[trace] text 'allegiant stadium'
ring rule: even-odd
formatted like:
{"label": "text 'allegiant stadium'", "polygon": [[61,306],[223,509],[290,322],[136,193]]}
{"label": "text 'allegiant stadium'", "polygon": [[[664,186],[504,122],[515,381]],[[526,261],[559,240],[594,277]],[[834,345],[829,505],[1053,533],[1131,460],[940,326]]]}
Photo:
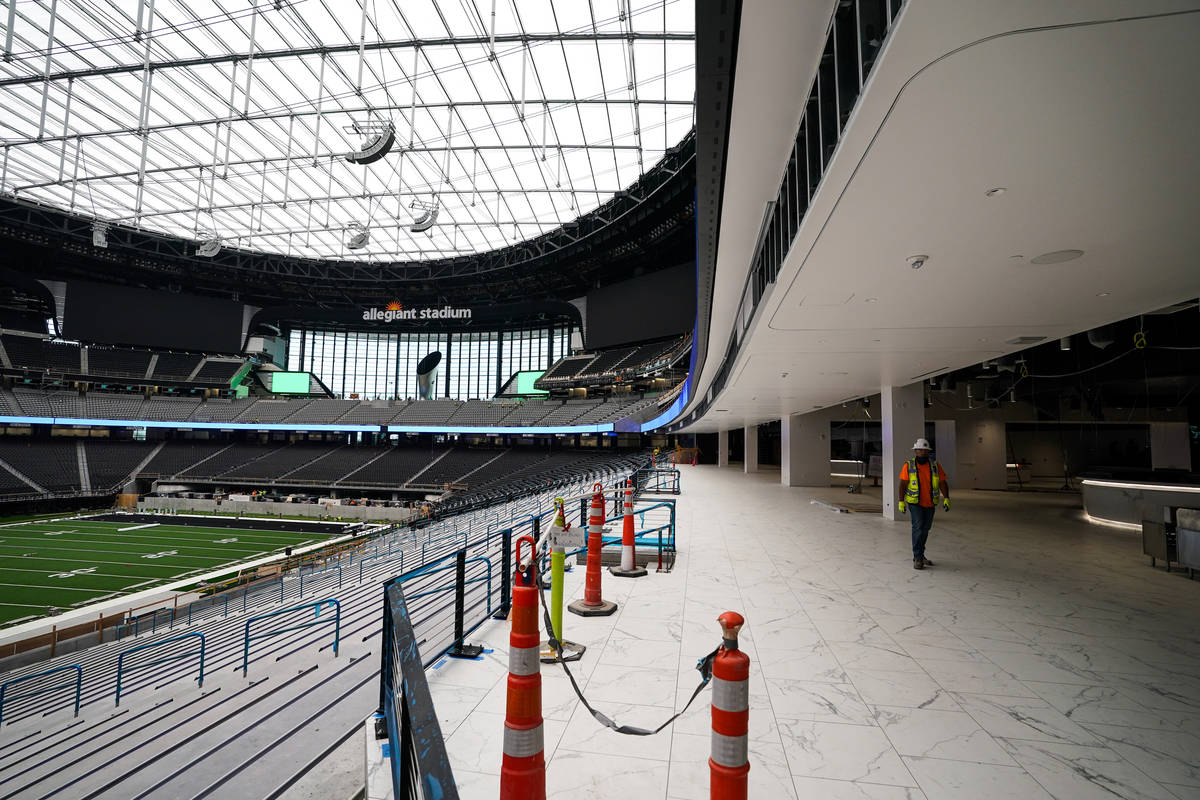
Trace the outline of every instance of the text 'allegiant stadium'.
{"label": "text 'allegiant stadium'", "polygon": [[448,306],[438,308],[415,308],[385,309],[373,308],[364,310],[362,317],[364,321],[387,322],[406,320],[457,319],[472,319],[472,310],[468,308],[456,308]]}

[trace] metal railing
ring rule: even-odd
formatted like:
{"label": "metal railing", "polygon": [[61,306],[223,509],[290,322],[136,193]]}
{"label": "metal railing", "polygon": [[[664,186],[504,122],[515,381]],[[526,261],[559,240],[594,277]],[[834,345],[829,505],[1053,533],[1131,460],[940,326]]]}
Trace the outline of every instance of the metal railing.
{"label": "metal railing", "polygon": [[646,468],[635,471],[633,477],[634,485],[637,492],[665,493],[677,495],[681,493],[680,480],[680,473],[678,469],[670,468]]}
{"label": "metal railing", "polygon": [[126,656],[141,651],[163,647],[162,646],[195,638],[199,638],[199,674],[197,680],[199,688],[203,686],[206,645],[204,634],[199,632],[191,632],[185,634],[138,646],[122,651],[118,656],[115,693],[115,705],[119,706],[123,685],[123,677],[126,670],[130,671],[141,669],[190,657],[196,654],[196,650],[187,650],[181,653],[177,653],[151,661],[137,664],[127,668],[124,662]]}
{"label": "metal railing", "polygon": [[[319,625],[326,624],[326,620],[319,620],[321,608],[332,605],[335,610],[334,624],[335,628],[332,650],[336,659],[339,649],[341,622],[341,606],[337,599],[326,599],[310,603],[304,604],[252,617],[245,622],[243,640],[242,676],[246,676],[248,672],[250,645],[252,641],[276,636],[288,632],[305,629]],[[314,609],[314,621],[306,622],[272,630],[252,636],[250,632],[252,623],[303,610]]]}
{"label": "metal railing", "polygon": [[74,715],[78,716],[80,705],[82,678],[82,666],[75,664],[42,671],[34,674],[13,679],[0,684],[0,723],[3,723],[3,709],[5,702],[38,696],[70,686],[70,682],[47,687],[43,687],[26,693],[15,695],[8,692],[9,687],[60,672],[75,670],[74,684],[75,688]]}
{"label": "metal railing", "polygon": [[397,800],[435,797],[444,800],[458,800],[457,789],[426,679],[417,639],[414,633],[402,586],[403,576],[388,582],[384,588],[383,636],[379,714],[385,717],[392,771],[393,797]]}

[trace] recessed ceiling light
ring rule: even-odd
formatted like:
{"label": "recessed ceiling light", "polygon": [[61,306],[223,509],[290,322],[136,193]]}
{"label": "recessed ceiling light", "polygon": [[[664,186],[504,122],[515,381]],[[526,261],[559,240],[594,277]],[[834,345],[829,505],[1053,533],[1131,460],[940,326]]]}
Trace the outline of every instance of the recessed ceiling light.
{"label": "recessed ceiling light", "polygon": [[1006,192],[1006,187],[995,187],[985,192],[986,197],[993,197],[998,196]]}
{"label": "recessed ceiling light", "polygon": [[1017,260],[1023,259],[1024,258],[1023,254],[1013,254],[1015,255],[1010,255],[1010,259]]}
{"label": "recessed ceiling light", "polygon": [[1054,251],[1042,254],[1031,259],[1031,263],[1041,265],[1054,264],[1066,262],[1078,259],[1084,254],[1084,251],[1076,249],[1066,249],[1064,250]]}
{"label": "recessed ceiling light", "polygon": [[1095,295],[1098,297],[1106,297],[1110,295],[1110,292],[1105,291],[1107,292],[1100,292]]}
{"label": "recessed ceiling light", "polygon": [[865,302],[868,303],[873,303],[877,302],[878,298],[872,297],[867,297],[869,298],[865,298]]}
{"label": "recessed ceiling light", "polygon": [[908,257],[906,261],[912,269],[919,269],[923,267],[929,258],[928,255],[919,254]]}

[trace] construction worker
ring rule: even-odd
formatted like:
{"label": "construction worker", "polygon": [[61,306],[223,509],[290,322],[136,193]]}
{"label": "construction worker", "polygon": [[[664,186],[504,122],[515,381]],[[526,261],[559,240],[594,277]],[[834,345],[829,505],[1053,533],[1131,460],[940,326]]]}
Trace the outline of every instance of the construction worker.
{"label": "construction worker", "polygon": [[898,490],[898,510],[903,513],[907,510],[911,514],[912,536],[913,568],[920,570],[928,566],[933,566],[933,562],[925,557],[925,547],[932,523],[939,492],[945,512],[950,510],[950,489],[947,477],[938,462],[930,458],[931,446],[925,438],[920,438],[913,444],[914,458],[905,463],[900,472]]}

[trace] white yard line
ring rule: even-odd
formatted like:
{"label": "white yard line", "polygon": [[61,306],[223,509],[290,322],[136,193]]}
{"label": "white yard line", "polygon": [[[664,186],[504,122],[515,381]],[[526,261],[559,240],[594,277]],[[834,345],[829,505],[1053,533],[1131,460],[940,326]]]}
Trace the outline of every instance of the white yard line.
{"label": "white yard line", "polygon": [[147,523],[128,527],[118,528],[117,531],[122,532],[141,529],[146,528],[156,527],[161,523]]}

